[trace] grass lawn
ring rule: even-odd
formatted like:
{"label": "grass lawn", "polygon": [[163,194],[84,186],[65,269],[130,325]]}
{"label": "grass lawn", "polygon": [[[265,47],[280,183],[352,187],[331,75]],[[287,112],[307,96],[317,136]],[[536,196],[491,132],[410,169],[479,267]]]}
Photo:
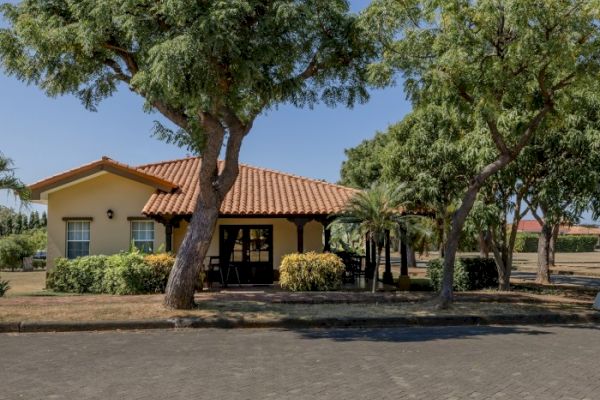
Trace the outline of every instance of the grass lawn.
{"label": "grass lawn", "polygon": [[9,281],[10,290],[4,295],[8,297],[28,295],[37,295],[52,294],[45,291],[45,283],[46,271],[33,271],[31,272],[0,272],[0,279]]}
{"label": "grass lawn", "polygon": [[92,295],[51,297],[17,297],[0,299],[0,321],[89,321],[159,319],[178,317],[227,318],[250,318],[264,321],[285,318],[298,318],[302,319],[323,318],[419,316],[446,315],[480,315],[522,313],[590,311],[589,302],[562,302],[555,299],[544,301],[543,296],[531,294],[506,295],[515,297],[509,302],[504,299],[498,299],[499,293],[482,293],[459,296],[452,309],[441,311],[436,309],[433,300],[435,295],[431,293],[406,293],[406,300],[392,303],[305,304],[278,303],[257,299],[241,300],[239,295],[219,294],[201,294],[197,297],[199,306],[195,309],[187,311],[166,310],[162,305],[163,295],[125,296]]}

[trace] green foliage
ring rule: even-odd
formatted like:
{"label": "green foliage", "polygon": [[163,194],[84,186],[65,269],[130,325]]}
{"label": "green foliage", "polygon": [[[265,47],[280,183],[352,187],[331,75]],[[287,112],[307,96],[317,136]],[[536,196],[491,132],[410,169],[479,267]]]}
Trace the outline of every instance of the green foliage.
{"label": "green foliage", "polygon": [[106,256],[102,255],[82,257],[72,260],[62,258],[56,260],[54,269],[48,273],[47,287],[60,292],[85,293],[100,293],[124,295],[155,293],[163,293],[165,289],[170,272],[175,260],[171,254],[158,254],[144,255],[138,252],[131,252]]}
{"label": "green foliage", "polygon": [[[29,191],[24,183],[19,180],[16,176],[14,172],[13,164],[12,160],[6,157],[0,152],[0,190],[8,190],[15,194],[20,200],[26,202],[29,198]],[[1,29],[0,34],[1,36]]]}
{"label": "green foliage", "polygon": [[13,235],[0,238],[0,268],[21,268],[23,258],[32,256],[36,250],[36,244],[31,235],[25,234]]}
{"label": "green foliage", "polygon": [[559,235],[556,245],[556,252],[593,252],[598,243],[598,237],[591,235]]}
{"label": "green foliage", "polygon": [[10,288],[9,281],[0,279],[0,297],[3,297],[5,294]]}
{"label": "green foliage", "polygon": [[101,293],[103,289],[103,279],[105,272],[108,257],[103,255],[83,257],[72,260],[61,258],[56,259],[54,268],[48,273],[46,285],[50,289],[60,292],[83,293]]}
{"label": "green foliage", "polygon": [[[494,259],[478,258],[464,258],[455,261],[454,278],[454,284],[453,289],[459,291],[478,290],[486,288],[494,288],[498,286],[498,275],[496,265]],[[427,266],[427,275],[436,291],[440,290],[442,282],[443,270],[443,259],[436,259],[430,261]]]}
{"label": "green foliage", "polygon": [[[427,276],[430,280],[431,284],[435,291],[439,291],[441,289],[443,273],[443,259],[435,259],[428,262],[427,267]],[[468,277],[463,264],[459,259],[455,263],[453,289],[459,291],[465,291],[469,289]]]}
{"label": "green foliage", "polygon": [[464,270],[466,271],[468,283],[468,290],[479,290],[487,288],[498,288],[498,272],[496,264],[493,258],[462,258],[460,261],[463,265]]}
{"label": "green foliage", "polygon": [[356,147],[344,150],[347,158],[342,164],[340,173],[341,177],[339,184],[350,187],[362,189],[367,189],[377,182],[381,176],[383,168],[381,157],[383,151],[390,139],[388,134],[384,133],[377,133],[373,139],[365,140]]}
{"label": "green foliage", "polygon": [[292,291],[322,291],[337,290],[341,288],[343,275],[345,268],[341,259],[337,256],[331,253],[319,254],[312,252],[300,254],[289,254],[284,257],[280,269],[280,283],[282,288]]}
{"label": "green foliage", "polygon": [[114,94],[120,81],[146,99],[146,109],[156,109],[182,129],[173,131],[159,124],[156,133],[159,138],[199,152],[205,144],[204,117],[211,116],[225,123],[232,115],[244,123],[250,122],[263,110],[281,103],[290,103],[297,106],[311,105],[320,100],[330,105],[342,102],[349,104],[367,99],[364,68],[373,52],[354,16],[349,13],[347,1],[283,0],[270,1],[248,0],[193,2],[181,0],[150,2],[110,0],[59,0],[50,7],[36,1],[23,1],[16,5],[4,4],[1,10],[9,26],[0,32],[0,60],[6,72],[28,83],[35,83],[50,96],[69,94],[77,96],[88,109],[95,110],[99,102]]}
{"label": "green foliage", "polygon": [[[557,239],[555,250],[558,252],[570,253],[581,252],[593,252],[598,242],[598,237],[591,235],[559,235]],[[527,233],[518,233],[515,248],[515,252],[526,253],[533,253],[538,251],[538,243],[539,237],[537,234]]]}

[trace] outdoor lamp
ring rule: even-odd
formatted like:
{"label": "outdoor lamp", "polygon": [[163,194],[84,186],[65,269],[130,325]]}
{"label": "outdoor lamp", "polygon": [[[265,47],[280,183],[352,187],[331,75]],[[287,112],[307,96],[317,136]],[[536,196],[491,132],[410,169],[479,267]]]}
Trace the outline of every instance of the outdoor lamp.
{"label": "outdoor lamp", "polygon": [[113,210],[112,209],[108,209],[106,213],[108,218],[111,219],[113,218],[114,214]]}

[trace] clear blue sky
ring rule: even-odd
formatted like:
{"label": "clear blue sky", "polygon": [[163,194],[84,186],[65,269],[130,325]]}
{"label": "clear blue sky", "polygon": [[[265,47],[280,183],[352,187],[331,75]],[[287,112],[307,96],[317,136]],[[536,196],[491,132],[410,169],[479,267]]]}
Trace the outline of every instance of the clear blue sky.
{"label": "clear blue sky", "polygon": [[[28,184],[48,176],[99,158],[104,155],[131,165],[178,158],[186,156],[185,150],[161,142],[151,137],[153,121],[158,120],[168,124],[158,113],[148,114],[142,111],[142,100],[124,87],[113,97],[104,101],[95,113],[85,110],[78,100],[70,96],[49,99],[39,88],[25,85],[14,78],[0,74],[0,152],[13,159],[19,177]],[[364,139],[372,137],[377,130],[384,130],[388,125],[401,119],[411,109],[400,86],[373,92],[371,99],[367,104],[348,109],[342,106],[332,109],[320,104],[312,110],[300,109],[285,105],[261,115],[244,143],[241,153],[241,162],[334,182],[339,179],[339,169],[344,157],[344,149],[355,146]],[[0,204],[15,206],[15,203],[7,193],[0,193]],[[369,0],[352,0],[353,11],[358,11],[368,4]]]}

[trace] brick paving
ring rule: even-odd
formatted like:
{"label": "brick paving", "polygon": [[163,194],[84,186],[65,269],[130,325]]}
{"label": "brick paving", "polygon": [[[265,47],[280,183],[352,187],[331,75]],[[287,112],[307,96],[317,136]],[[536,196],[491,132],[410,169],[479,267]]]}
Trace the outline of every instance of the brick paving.
{"label": "brick paving", "polygon": [[465,327],[278,331],[274,330],[193,330],[171,331],[0,335],[0,399],[298,399],[600,399],[600,326],[526,327],[492,327]]}

